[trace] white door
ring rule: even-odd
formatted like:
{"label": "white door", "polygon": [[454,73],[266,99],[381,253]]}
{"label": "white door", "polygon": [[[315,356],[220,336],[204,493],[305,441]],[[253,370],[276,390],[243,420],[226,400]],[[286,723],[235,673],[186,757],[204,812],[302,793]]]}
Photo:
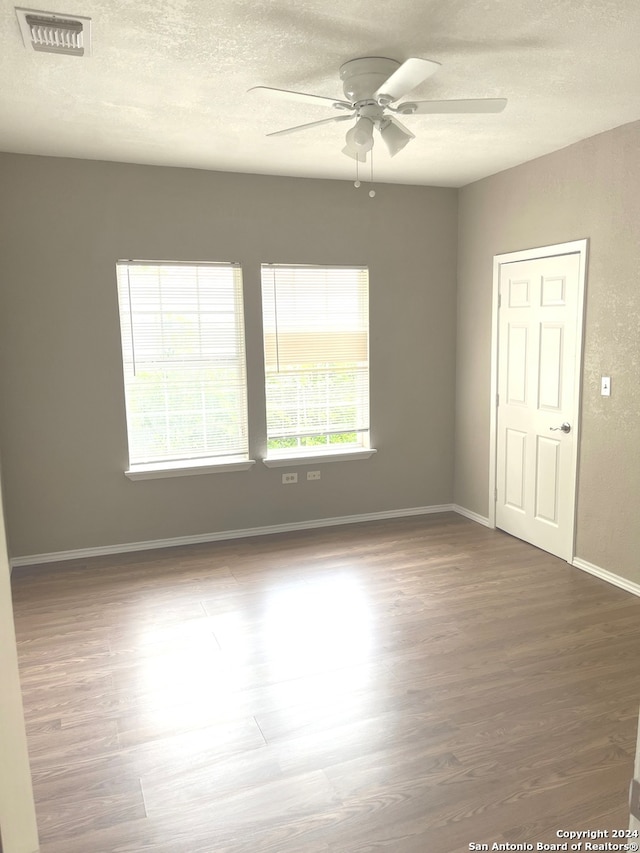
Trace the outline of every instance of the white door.
{"label": "white door", "polygon": [[566,560],[572,560],[576,478],[576,442],[582,314],[581,253],[576,252],[499,264],[497,447],[496,468],[496,527]]}

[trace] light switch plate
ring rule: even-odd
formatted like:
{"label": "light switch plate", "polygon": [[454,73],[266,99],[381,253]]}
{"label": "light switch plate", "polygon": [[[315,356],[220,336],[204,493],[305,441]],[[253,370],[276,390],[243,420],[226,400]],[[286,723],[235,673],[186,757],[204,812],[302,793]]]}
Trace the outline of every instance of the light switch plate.
{"label": "light switch plate", "polygon": [[601,396],[611,396],[611,378],[607,376],[601,376]]}

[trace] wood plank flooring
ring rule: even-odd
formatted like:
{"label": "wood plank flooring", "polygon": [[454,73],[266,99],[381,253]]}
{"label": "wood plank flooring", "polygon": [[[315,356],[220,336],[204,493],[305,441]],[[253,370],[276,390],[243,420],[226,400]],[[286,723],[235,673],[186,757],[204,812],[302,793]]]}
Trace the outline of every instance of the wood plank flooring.
{"label": "wood plank flooring", "polygon": [[460,853],[472,843],[557,843],[556,830],[613,829],[628,825],[627,790],[632,773],[640,689],[640,600],[522,542],[451,513],[72,562],[13,572],[14,604],[25,708],[42,853]]}

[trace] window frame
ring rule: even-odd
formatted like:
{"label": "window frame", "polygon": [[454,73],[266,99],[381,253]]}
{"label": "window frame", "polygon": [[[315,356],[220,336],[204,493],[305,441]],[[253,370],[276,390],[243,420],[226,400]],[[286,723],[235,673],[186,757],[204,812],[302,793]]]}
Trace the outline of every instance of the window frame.
{"label": "window frame", "polygon": [[[367,265],[325,264],[288,264],[262,263],[260,271],[263,317],[262,329],[265,381],[265,412],[266,432],[265,436],[266,454],[262,460],[264,465],[269,468],[297,465],[312,465],[340,461],[351,461],[370,458],[377,452],[371,445],[370,402],[370,368],[369,345],[370,328],[369,317],[369,269]],[[359,273],[366,273],[366,306],[363,315],[361,307],[357,315],[359,321],[366,320],[366,430],[362,430],[363,440],[361,444],[342,444],[337,441],[334,445],[326,444],[327,449],[319,450],[317,445],[269,449],[269,434],[268,413],[269,403],[268,384],[269,376],[275,373],[268,368],[268,362],[274,358],[267,353],[274,344],[267,341],[268,334],[273,335],[273,331],[267,328],[266,315],[271,314],[271,306],[267,305],[268,297],[265,290],[270,284],[265,280],[270,270],[273,274],[272,285],[274,289],[272,301],[276,319],[275,334],[277,339],[278,331],[278,305],[275,277],[279,269],[290,271],[318,270],[323,272],[352,270]],[[319,430],[317,434],[330,436],[331,432]],[[292,303],[298,300],[298,293],[291,297]],[[333,331],[321,327],[320,331],[325,333]],[[355,299],[359,299],[358,293],[354,289]],[[320,291],[316,291],[315,297],[317,300]],[[298,439],[305,436],[300,432]],[[361,417],[360,412],[354,423]],[[294,334],[302,334],[297,329]],[[352,432],[347,429],[341,432]]]}
{"label": "window frame", "polygon": [[[141,480],[211,473],[249,470],[256,462],[249,455],[248,393],[243,281],[241,264],[234,262],[119,259],[116,263],[118,306],[120,325],[120,352],[122,360],[128,454],[128,466],[124,473],[129,480]],[[233,314],[233,341],[241,346],[236,356],[236,363],[244,383],[240,393],[240,403],[232,408],[235,416],[241,415],[238,423],[244,438],[244,446],[238,446],[239,452],[234,454],[232,446],[227,454],[219,444],[217,453],[198,453],[190,456],[185,445],[178,457],[166,458],[160,454],[154,459],[131,461],[133,423],[131,385],[131,362],[134,356],[128,357],[126,347],[140,345],[140,336],[136,339],[132,322],[135,315],[131,302],[130,271],[136,267],[144,266],[161,268],[222,268],[232,270],[234,275],[233,290],[234,307]],[[196,311],[173,309],[177,315],[181,313],[197,316],[198,341],[201,348],[204,341],[202,327],[199,285],[195,284],[198,306]],[[209,354],[202,361],[203,370],[220,367],[220,359]],[[159,369],[180,369],[172,366],[170,358],[164,368],[162,359],[157,359]],[[158,318],[164,318],[168,312],[162,307],[161,294]],[[123,292],[124,287],[128,289],[126,307]],[[164,413],[168,417],[170,409]],[[124,285],[124,276],[128,282]]]}

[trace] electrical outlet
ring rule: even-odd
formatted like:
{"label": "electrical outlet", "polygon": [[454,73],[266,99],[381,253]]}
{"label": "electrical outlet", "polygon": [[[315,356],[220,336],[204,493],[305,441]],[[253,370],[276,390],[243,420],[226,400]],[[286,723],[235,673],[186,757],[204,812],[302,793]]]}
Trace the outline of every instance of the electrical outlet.
{"label": "electrical outlet", "polygon": [[315,480],[319,480],[321,477],[321,473],[318,469],[314,471],[308,471],[307,474],[307,479],[308,481]]}
{"label": "electrical outlet", "polygon": [[298,479],[297,473],[286,473],[282,474],[282,484],[293,484],[297,483]]}

